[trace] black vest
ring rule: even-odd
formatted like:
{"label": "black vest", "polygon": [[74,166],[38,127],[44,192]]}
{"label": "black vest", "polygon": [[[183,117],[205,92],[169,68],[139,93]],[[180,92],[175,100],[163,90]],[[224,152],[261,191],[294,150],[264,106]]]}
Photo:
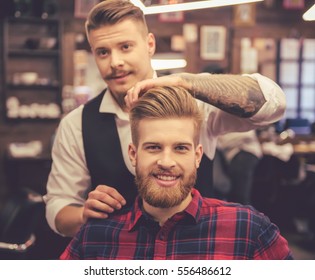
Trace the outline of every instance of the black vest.
{"label": "black vest", "polygon": [[[125,164],[122,153],[117,129],[115,119],[115,115],[110,113],[100,113],[99,108],[105,92],[104,91],[93,99],[86,103],[83,109],[82,120],[82,128],[83,142],[87,165],[91,176],[92,188],[95,189],[98,185],[103,184],[116,188],[119,193],[126,199],[128,205],[132,204],[136,196],[137,192],[134,180],[134,176],[130,173]],[[212,172],[212,162],[204,155],[197,173],[197,178],[196,187],[203,196],[210,197],[213,195]]]}

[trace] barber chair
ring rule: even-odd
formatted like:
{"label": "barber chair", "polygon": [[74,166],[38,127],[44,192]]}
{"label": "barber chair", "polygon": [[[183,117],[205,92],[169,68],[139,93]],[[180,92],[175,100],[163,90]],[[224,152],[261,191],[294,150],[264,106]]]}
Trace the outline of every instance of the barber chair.
{"label": "barber chair", "polygon": [[27,255],[26,254],[34,244],[36,239],[34,233],[37,222],[41,214],[44,213],[44,202],[42,196],[33,191],[26,189],[22,189],[10,196],[0,207],[0,259],[25,259]]}

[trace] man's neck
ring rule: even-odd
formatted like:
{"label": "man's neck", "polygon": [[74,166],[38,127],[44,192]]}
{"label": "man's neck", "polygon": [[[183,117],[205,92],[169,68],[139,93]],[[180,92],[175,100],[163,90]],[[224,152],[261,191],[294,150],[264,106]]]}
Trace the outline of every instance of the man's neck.
{"label": "man's neck", "polygon": [[185,209],[186,209],[192,199],[192,195],[190,192],[189,195],[178,205],[173,207],[167,208],[163,208],[155,207],[150,205],[145,201],[143,199],[143,206],[145,211],[153,217],[155,221],[159,222],[159,226],[163,226],[166,221],[170,218],[177,213],[181,212]]}

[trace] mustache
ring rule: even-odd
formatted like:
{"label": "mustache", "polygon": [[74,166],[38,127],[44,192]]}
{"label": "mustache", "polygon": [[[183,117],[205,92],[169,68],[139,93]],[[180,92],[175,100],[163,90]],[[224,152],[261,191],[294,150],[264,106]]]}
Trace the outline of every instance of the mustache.
{"label": "mustache", "polygon": [[130,71],[126,71],[116,70],[118,71],[113,71],[109,74],[105,76],[105,79],[114,79],[118,77],[122,77],[127,75],[131,72]]}
{"label": "mustache", "polygon": [[159,175],[172,176],[177,177],[181,177],[182,175],[181,173],[175,170],[167,170],[160,168],[156,168],[152,170],[151,169],[150,175],[154,175],[152,176]]}

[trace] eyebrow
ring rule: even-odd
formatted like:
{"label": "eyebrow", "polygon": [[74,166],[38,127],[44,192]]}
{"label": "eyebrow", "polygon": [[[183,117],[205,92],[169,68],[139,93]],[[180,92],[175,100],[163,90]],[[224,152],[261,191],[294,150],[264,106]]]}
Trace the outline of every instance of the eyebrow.
{"label": "eyebrow", "polygon": [[190,145],[188,146],[194,145],[192,143],[188,142],[178,142],[174,144],[177,145]]}
{"label": "eyebrow", "polygon": [[[174,143],[175,146],[182,145],[189,146],[193,146],[193,143],[187,142],[178,142]],[[143,146],[148,145],[161,145],[161,143],[159,142],[145,142],[142,144]]]}
{"label": "eyebrow", "polygon": [[109,48],[103,47],[98,47],[93,49],[96,51],[103,50],[109,50]]}
{"label": "eyebrow", "polygon": [[[126,44],[136,44],[136,41],[131,39],[127,39],[129,40],[126,40],[116,43],[115,46],[119,46],[120,47]],[[106,49],[104,50],[108,50],[112,49],[106,46],[102,46],[102,45],[98,47],[93,48],[96,50],[101,50]]]}
{"label": "eyebrow", "polygon": [[148,145],[160,145],[160,143],[158,142],[145,142],[141,145],[143,146]]}

